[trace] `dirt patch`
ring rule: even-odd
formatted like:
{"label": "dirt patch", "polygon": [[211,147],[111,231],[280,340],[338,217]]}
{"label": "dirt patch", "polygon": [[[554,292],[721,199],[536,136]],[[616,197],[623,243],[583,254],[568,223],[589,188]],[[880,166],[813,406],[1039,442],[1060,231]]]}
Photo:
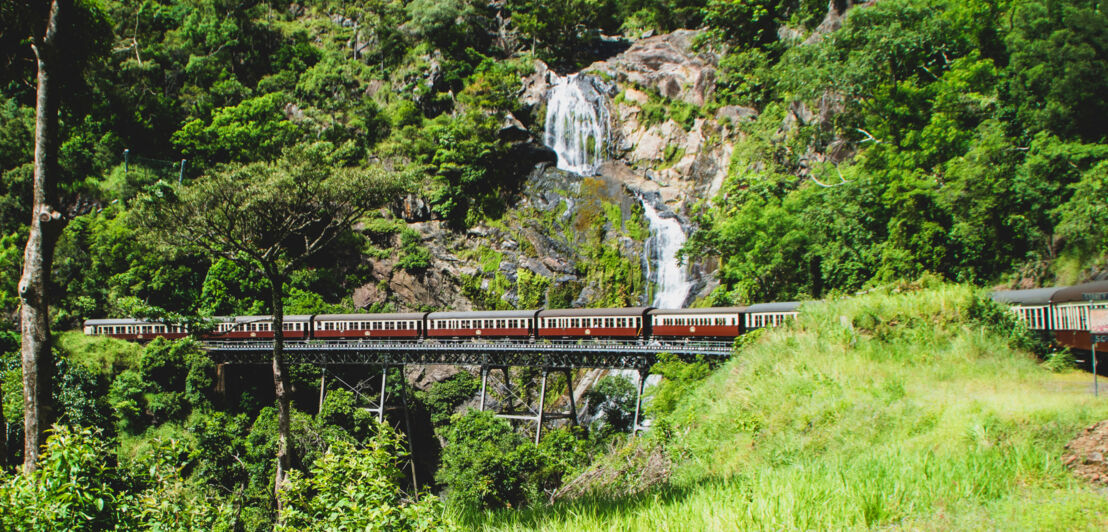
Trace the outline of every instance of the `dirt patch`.
{"label": "dirt patch", "polygon": [[1069,442],[1066,446],[1067,453],[1063,457],[1063,463],[1068,468],[1078,477],[1104,485],[1108,485],[1108,462],[1106,458],[1108,454],[1108,419],[1092,425],[1084,429],[1083,433]]}

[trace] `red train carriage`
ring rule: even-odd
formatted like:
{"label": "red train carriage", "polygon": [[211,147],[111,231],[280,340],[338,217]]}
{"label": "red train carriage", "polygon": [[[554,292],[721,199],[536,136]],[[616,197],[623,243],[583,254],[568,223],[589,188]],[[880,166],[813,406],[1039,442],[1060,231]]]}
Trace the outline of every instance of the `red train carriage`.
{"label": "red train carriage", "polygon": [[184,337],[189,333],[184,325],[169,325],[130,318],[121,319],[89,319],[84,322],[84,334],[89,335],[100,335],[127,340],[145,341],[158,337],[163,337],[174,339]]}
{"label": "red train carriage", "polygon": [[313,339],[414,339],[422,336],[426,313],[386,313],[382,314],[354,314],[322,315],[316,316],[314,322]]}
{"label": "red train carriage", "polygon": [[743,312],[747,307],[720,307],[716,308],[662,309],[651,310],[647,313],[650,318],[652,336],[656,338],[672,339],[677,338],[712,339],[733,339],[741,334]]}
{"label": "red train carriage", "polygon": [[[236,317],[214,317],[215,326],[211,331],[202,335],[203,340],[265,340],[274,338],[271,316],[238,316]],[[311,315],[286,315],[283,323],[284,339],[297,340],[307,338],[310,331]]]}
{"label": "red train carriage", "polygon": [[464,312],[433,312],[426,315],[427,338],[460,338],[475,337],[524,338],[532,336],[538,311],[534,310],[525,310],[521,311],[486,311]]}
{"label": "red train carriage", "polygon": [[648,312],[653,307],[633,307],[631,308],[574,309],[543,310],[538,313],[538,337],[543,338],[617,338],[642,337],[648,334]]}

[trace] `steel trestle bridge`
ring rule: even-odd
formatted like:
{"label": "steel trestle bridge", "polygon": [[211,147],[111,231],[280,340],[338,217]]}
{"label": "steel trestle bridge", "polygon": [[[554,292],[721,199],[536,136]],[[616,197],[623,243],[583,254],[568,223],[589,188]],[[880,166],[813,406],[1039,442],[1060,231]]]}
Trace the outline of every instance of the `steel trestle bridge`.
{"label": "steel trestle bridge", "polygon": [[[639,431],[643,388],[651,368],[664,352],[684,361],[703,359],[723,361],[730,357],[732,341],[691,341],[669,342],[635,339],[622,340],[594,339],[569,340],[497,339],[472,338],[447,340],[310,340],[285,341],[284,350],[287,363],[321,365],[365,365],[385,368],[412,365],[436,365],[479,366],[481,375],[480,409],[485,410],[489,377],[493,370],[499,370],[503,376],[501,390],[511,393],[508,367],[530,367],[541,369],[541,386],[537,408],[525,405],[526,411],[503,411],[496,415],[504,418],[535,423],[535,442],[539,442],[544,421],[554,419],[570,419],[575,425],[577,416],[573,382],[574,370],[587,369],[635,370],[639,374],[633,429]],[[273,340],[266,341],[204,342],[204,347],[215,362],[225,364],[267,364],[272,362]],[[551,372],[565,373],[569,392],[569,413],[545,412],[545,399],[548,377]],[[383,421],[386,408],[386,371],[381,371],[380,400],[370,409]],[[402,388],[402,398],[407,424],[407,402]],[[321,406],[324,382],[321,378]]]}
{"label": "steel trestle bridge", "polygon": [[[288,362],[321,365],[459,365],[505,367],[518,366],[567,369],[615,369],[648,370],[662,353],[668,353],[680,359],[690,361],[701,357],[709,359],[727,359],[731,353],[731,342],[692,341],[667,343],[635,340],[565,340],[462,339],[458,340],[387,341],[357,340],[329,341],[317,340],[284,342],[284,351]],[[204,347],[215,362],[234,364],[268,364],[272,361],[273,340],[242,342],[204,342]]]}

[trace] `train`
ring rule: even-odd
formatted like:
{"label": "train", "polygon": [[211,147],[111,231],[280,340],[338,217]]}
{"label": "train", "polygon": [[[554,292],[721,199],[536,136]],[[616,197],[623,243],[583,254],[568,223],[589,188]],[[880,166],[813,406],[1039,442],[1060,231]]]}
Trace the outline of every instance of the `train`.
{"label": "train", "polygon": [[[283,338],[295,341],[339,341],[362,340],[385,341],[418,341],[448,339],[476,339],[480,338],[530,340],[600,339],[654,341],[716,340],[729,341],[751,330],[779,325],[798,314],[799,301],[727,307],[664,309],[652,307],[526,310],[286,315],[283,322]],[[223,316],[211,318],[210,325],[193,333],[187,326],[130,318],[85,320],[83,330],[86,335],[106,336],[140,342],[162,337],[172,339],[193,335],[202,341],[261,341],[274,339],[271,315],[252,316]]]}
{"label": "train", "polygon": [[1092,346],[1088,320],[1089,310],[1093,308],[1108,308],[1108,281],[1094,281],[1077,285],[1015,290],[994,291],[990,295],[994,300],[1008,305],[1017,318],[1031,330],[1040,331],[1051,336],[1058,345],[1081,350],[1090,350]]}
{"label": "train", "polygon": [[[480,338],[529,340],[608,339],[675,342],[697,340],[728,341],[755,329],[777,326],[798,314],[800,302],[779,302],[727,307],[664,309],[651,307],[525,310],[289,315],[284,318],[284,337],[289,340],[336,340],[413,341]],[[1059,345],[1084,350],[1092,348],[1087,316],[1090,308],[1108,307],[1108,281],[1096,281],[1077,285],[1019,290],[1001,290],[990,292],[991,299],[1008,305],[1017,318],[1030,329],[1049,334]],[[89,319],[84,324],[84,334],[106,336],[135,341],[147,341],[158,337],[179,338],[192,335],[187,326],[126,318],[116,319]],[[243,341],[272,339],[271,316],[226,316],[212,318],[213,326],[197,332],[194,336],[203,341]]]}

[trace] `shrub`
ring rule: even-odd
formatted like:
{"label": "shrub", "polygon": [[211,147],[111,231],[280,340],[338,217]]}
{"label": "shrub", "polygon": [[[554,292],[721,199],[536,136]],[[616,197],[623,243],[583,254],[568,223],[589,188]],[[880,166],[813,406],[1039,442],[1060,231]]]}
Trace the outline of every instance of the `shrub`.
{"label": "shrub", "polygon": [[287,487],[279,495],[285,501],[278,530],[434,530],[448,527],[449,523],[444,520],[442,503],[434,496],[409,496],[398,486],[402,476],[398,463],[405,455],[402,437],[385,426],[381,426],[377,436],[367,441],[363,448],[347,442],[337,442],[314,463],[309,477],[295,470],[291,471]]}

